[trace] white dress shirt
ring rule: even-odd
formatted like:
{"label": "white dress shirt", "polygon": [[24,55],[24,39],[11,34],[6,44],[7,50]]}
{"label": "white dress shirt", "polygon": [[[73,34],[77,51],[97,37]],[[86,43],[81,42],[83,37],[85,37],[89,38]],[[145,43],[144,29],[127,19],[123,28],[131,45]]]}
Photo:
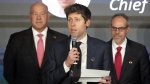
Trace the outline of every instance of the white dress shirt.
{"label": "white dress shirt", "polygon": [[[84,38],[77,42],[82,42],[82,45],[81,43],[80,47],[82,54],[81,65],[81,69],[86,69],[87,59],[87,33]],[[67,73],[70,69],[71,68],[66,66],[65,61],[63,65],[64,65],[65,72]],[[70,42],[70,51],[72,48],[72,39]],[[87,83],[83,83],[81,84],[85,84]]]}
{"label": "white dress shirt", "polygon": [[124,55],[125,55],[125,51],[127,43],[127,39],[125,38],[124,42],[120,45],[117,45],[113,39],[112,41],[112,45],[113,57],[113,63],[115,60],[115,56],[117,52],[117,48],[118,46],[122,47],[121,52],[122,59],[122,63],[123,63]]}
{"label": "white dress shirt", "polygon": [[45,45],[47,33],[48,28],[46,27],[41,33],[37,32],[32,26],[33,36],[34,40],[36,49],[37,49],[37,44],[39,39],[40,39],[37,35],[39,34],[43,34],[42,39],[44,44],[44,48],[45,50]]}

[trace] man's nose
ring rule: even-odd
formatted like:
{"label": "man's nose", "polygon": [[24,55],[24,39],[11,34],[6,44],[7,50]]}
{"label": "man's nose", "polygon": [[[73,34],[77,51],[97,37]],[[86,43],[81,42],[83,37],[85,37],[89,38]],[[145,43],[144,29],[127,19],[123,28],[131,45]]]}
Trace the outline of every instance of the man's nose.
{"label": "man's nose", "polygon": [[37,16],[37,19],[41,19],[41,15],[39,13]]}
{"label": "man's nose", "polygon": [[117,28],[115,32],[117,33],[115,34],[119,34],[120,32],[121,31]]}
{"label": "man's nose", "polygon": [[71,24],[71,26],[75,26],[75,21],[72,21]]}

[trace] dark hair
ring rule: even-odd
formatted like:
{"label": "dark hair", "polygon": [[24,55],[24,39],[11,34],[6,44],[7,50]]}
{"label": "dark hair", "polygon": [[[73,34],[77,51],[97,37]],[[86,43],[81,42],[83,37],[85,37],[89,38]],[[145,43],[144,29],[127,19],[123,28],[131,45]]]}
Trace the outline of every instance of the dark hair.
{"label": "dark hair", "polygon": [[84,18],[85,22],[89,19],[91,19],[91,11],[88,9],[89,8],[83,5],[79,4],[75,3],[77,4],[73,4],[65,8],[65,10],[64,10],[67,18],[68,20],[68,15],[72,13],[76,13],[75,12],[79,14],[82,14],[80,15]]}
{"label": "dark hair", "polygon": [[118,13],[116,14],[111,17],[111,27],[112,25],[112,20],[116,17],[120,16],[124,18],[127,22],[126,27],[129,27],[129,20],[128,16],[123,13]]}

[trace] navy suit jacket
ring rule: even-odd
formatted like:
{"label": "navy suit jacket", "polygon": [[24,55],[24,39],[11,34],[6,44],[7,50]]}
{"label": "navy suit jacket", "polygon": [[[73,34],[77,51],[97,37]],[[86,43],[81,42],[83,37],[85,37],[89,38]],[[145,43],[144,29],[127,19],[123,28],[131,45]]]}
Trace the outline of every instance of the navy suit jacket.
{"label": "navy suit jacket", "polygon": [[[52,48],[50,52],[49,61],[50,59],[49,67],[49,71],[47,75],[47,84],[71,84],[71,79],[69,75],[70,71],[67,73],[65,73],[64,69],[63,64],[66,59],[68,55],[68,53],[70,50],[70,38],[66,38],[68,39],[65,39],[56,43]],[[109,63],[110,59],[110,54],[109,50],[108,46],[109,47],[107,43],[98,39],[94,38],[88,36],[87,45],[87,63],[86,68],[89,69],[106,70],[110,70],[110,61]],[[93,83],[89,83],[87,84],[91,84]]]}
{"label": "navy suit jacket", "polygon": [[6,49],[4,56],[4,76],[6,80],[9,84],[46,84],[44,83],[45,81],[44,72],[47,72],[44,68],[47,62],[48,52],[49,49],[55,41],[62,39],[67,38],[67,36],[58,32],[52,30],[48,28],[46,41],[45,45],[46,44],[44,56],[41,68],[39,68],[36,51],[35,45],[33,37],[32,29],[30,28],[23,31],[15,33],[11,35],[7,46]]}
{"label": "navy suit jacket", "polygon": [[[132,40],[127,39],[127,44],[126,46],[124,59],[123,61],[121,74],[119,82],[117,79],[115,70],[113,60],[113,58],[111,58],[111,67],[112,65],[111,70],[112,68],[111,73],[112,84],[150,84],[150,76],[149,72],[150,74],[149,63],[149,58],[148,53],[145,46],[140,44],[136,42],[130,41]],[[111,48],[110,48],[112,52],[112,41],[111,39],[108,43],[110,44]]]}

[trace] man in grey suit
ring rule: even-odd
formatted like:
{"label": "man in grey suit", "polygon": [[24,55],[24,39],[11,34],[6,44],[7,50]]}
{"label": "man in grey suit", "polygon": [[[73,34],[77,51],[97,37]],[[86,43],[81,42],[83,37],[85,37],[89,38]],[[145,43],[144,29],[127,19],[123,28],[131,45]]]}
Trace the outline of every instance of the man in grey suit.
{"label": "man in grey suit", "polygon": [[[75,79],[73,77],[74,75],[74,71],[73,74],[71,77],[72,71],[72,66],[74,66],[74,67],[81,63],[81,68],[79,71],[82,69],[87,69],[106,70],[110,70],[110,65],[109,67],[110,61],[110,56],[109,47],[107,43],[103,41],[89,36],[86,31],[87,27],[90,25],[91,19],[90,21],[91,15],[91,13],[89,9],[85,6],[78,4],[74,4],[69,6],[65,9],[65,11],[68,23],[68,28],[70,32],[70,37],[61,41],[58,42],[53,45],[51,50],[50,51],[49,62],[50,62],[48,66],[49,67],[49,71],[47,75],[47,83],[50,84],[81,84],[81,83],[77,83],[78,80],[74,82],[75,81],[71,81]],[[81,42],[81,46],[80,44],[81,53],[77,48],[72,48],[72,41],[71,36],[75,36],[77,37],[77,42]],[[104,77],[104,78],[106,81],[101,80],[96,82],[110,84],[111,82],[111,78],[108,76]],[[83,84],[96,84],[91,82],[89,82],[91,83],[82,82],[82,83]],[[73,65],[76,60],[78,64],[77,65]],[[78,73],[76,73],[76,75],[80,74],[80,72]]]}
{"label": "man in grey suit", "polygon": [[121,13],[117,14],[115,14],[111,19],[111,29],[112,39],[107,43],[109,43],[111,47],[110,50],[112,51],[111,62],[112,70],[111,72],[112,84],[150,84],[150,73],[148,53],[145,46],[136,42],[132,41],[126,37],[126,36],[130,30],[129,23],[129,19],[125,14]]}
{"label": "man in grey suit", "polygon": [[[4,55],[4,76],[6,80],[9,84],[45,84],[45,81],[44,72],[46,72],[44,68],[47,62],[48,51],[52,44],[58,40],[68,37],[65,35],[50,29],[47,25],[50,15],[48,11],[48,9],[46,5],[40,2],[37,2],[33,4],[30,9],[30,15],[29,15],[32,25],[30,28],[20,32],[15,33],[11,35]],[[40,41],[41,42],[42,42],[42,49],[40,49],[41,47],[38,46],[39,39],[38,34],[43,35]],[[39,49],[42,51],[45,51],[40,55],[38,55],[38,51]]]}

